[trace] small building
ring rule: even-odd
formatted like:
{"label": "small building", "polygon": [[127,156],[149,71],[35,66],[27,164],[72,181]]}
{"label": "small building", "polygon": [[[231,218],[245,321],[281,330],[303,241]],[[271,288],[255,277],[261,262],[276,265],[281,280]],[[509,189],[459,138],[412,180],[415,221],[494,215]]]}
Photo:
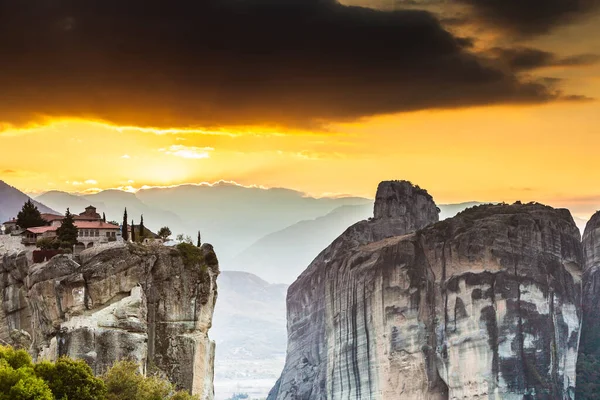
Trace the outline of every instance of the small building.
{"label": "small building", "polygon": [[75,221],[75,225],[78,229],[78,240],[77,247],[89,248],[101,243],[106,243],[116,241],[119,236],[120,238],[120,227],[100,220],[101,221]]}
{"label": "small building", "polygon": [[1,225],[5,227],[4,232],[8,234],[18,229],[17,220],[16,218],[13,218],[1,224]]}
{"label": "small building", "polygon": [[[83,213],[81,213],[78,215],[73,215],[73,219],[76,221],[86,221],[90,222],[102,220],[102,217],[96,212],[96,208],[92,206],[88,206]],[[57,226],[61,226],[64,215],[55,214],[47,213],[42,213],[41,216],[46,221],[48,225]]]}
{"label": "small building", "polygon": [[[96,208],[90,205],[86,208],[84,212],[73,216],[74,224],[78,230],[78,242],[75,247],[79,250],[92,247],[98,244],[121,240],[120,230],[120,226],[107,223],[102,221],[102,217],[97,213]],[[65,217],[59,214],[43,213],[41,215],[48,225],[26,229],[22,234],[22,243],[26,245],[36,245],[39,238],[55,238],[57,235],[57,230],[62,224]]]}
{"label": "small building", "polygon": [[96,207],[95,207],[91,205],[87,207],[86,207],[84,212],[80,213],[78,216],[74,216],[76,220],[85,221],[98,221],[102,219],[102,218],[98,212],[97,214]]}
{"label": "small building", "polygon": [[36,245],[38,239],[45,238],[54,238],[57,236],[56,231],[59,228],[56,226],[43,226],[41,227],[33,227],[25,229],[21,234],[22,238],[21,242],[25,245]]}
{"label": "small building", "polygon": [[59,227],[62,223],[62,220],[65,218],[64,215],[46,213],[42,213],[41,216],[47,223],[48,225],[53,226]]}

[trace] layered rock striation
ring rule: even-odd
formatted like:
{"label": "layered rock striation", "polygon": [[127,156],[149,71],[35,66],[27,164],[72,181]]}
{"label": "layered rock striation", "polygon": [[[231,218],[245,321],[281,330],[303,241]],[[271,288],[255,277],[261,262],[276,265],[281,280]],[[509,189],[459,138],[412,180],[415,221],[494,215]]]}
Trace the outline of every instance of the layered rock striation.
{"label": "layered rock striation", "polygon": [[600,397],[600,384],[598,368],[600,368],[600,212],[597,212],[586,225],[583,237],[584,270],[583,279],[583,320],[578,362],[578,376],[577,399],[595,399]]}
{"label": "layered rock striation", "polygon": [[180,388],[189,390],[205,399],[213,399],[213,376],[214,342],[210,341],[208,335],[217,294],[216,279],[219,272],[217,258],[211,246],[207,244],[187,252],[173,248],[115,243],[86,250],[77,257],[57,256],[45,263],[30,265],[22,253],[4,257],[0,262],[0,287],[2,294],[0,313],[0,337],[2,341],[28,348],[35,358],[53,360],[63,355],[86,360],[97,375],[103,373],[118,359],[132,359],[140,364],[145,371],[162,373]]}
{"label": "layered rock striation", "polygon": [[288,347],[285,369],[268,399],[560,399],[573,397],[581,315],[581,277],[583,261],[579,232],[569,212],[537,204],[489,205],[472,208],[449,220],[437,222],[437,209],[430,195],[407,182],[383,182],[378,189],[373,219],[353,225],[319,255],[288,291]]}

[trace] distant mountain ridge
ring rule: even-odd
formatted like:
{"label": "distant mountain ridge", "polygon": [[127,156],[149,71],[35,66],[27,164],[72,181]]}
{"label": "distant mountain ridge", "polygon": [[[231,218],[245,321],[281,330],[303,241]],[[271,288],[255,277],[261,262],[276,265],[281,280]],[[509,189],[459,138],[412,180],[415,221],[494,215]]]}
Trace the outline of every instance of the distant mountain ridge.
{"label": "distant mountain ridge", "polygon": [[[339,207],[325,215],[311,220],[303,220],[282,230],[268,234],[257,241],[234,257],[230,264],[231,269],[255,273],[274,283],[278,282],[289,283],[293,282],[312,260],[337,237],[350,226],[359,221],[368,219],[373,216],[373,200],[365,204],[352,206],[348,205]],[[445,219],[453,216],[462,210],[484,203],[478,202],[466,202],[458,204],[449,204],[439,205],[440,210],[440,219]]]}
{"label": "distant mountain ridge", "polygon": [[[12,218],[16,218],[18,213],[22,208],[24,203],[31,198],[27,195],[14,187],[0,180],[0,224]],[[38,210],[42,213],[57,213],[56,211],[38,201],[32,199]]]}
{"label": "distant mountain ridge", "polygon": [[127,207],[129,224],[132,218],[138,223],[140,215],[144,214],[145,225],[154,231],[165,225],[169,226],[174,236],[180,233],[191,236],[195,240],[197,230],[201,231],[203,241],[213,244],[218,251],[222,269],[232,269],[229,264],[233,257],[267,234],[284,229],[302,220],[318,218],[343,205],[353,205],[368,204],[372,200],[355,197],[331,198],[319,198],[307,197],[304,193],[288,189],[264,189],[224,183],[213,185],[184,185],[175,187],[143,189],[134,194],[115,190],[108,190],[90,195],[77,195],[56,191],[48,192],[37,197],[38,201],[60,210],[70,207],[73,212],[91,204],[97,207],[99,212],[105,212],[108,220],[122,221],[123,208]]}

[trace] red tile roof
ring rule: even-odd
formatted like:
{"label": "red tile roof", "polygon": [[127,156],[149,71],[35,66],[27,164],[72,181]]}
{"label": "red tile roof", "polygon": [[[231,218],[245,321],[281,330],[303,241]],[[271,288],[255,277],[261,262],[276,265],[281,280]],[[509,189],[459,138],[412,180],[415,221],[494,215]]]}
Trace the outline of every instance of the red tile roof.
{"label": "red tile roof", "polygon": [[109,223],[101,221],[75,221],[75,224],[78,229],[120,229],[120,227],[116,225]]}
{"label": "red tile roof", "polygon": [[[52,222],[56,220],[61,220],[65,218],[64,215],[59,215],[46,213],[42,213],[41,215],[44,220],[48,222]],[[88,215],[73,215],[74,220],[87,221],[96,221],[101,219],[102,218]]]}
{"label": "red tile roof", "polygon": [[17,223],[17,219],[15,218],[12,219],[2,223],[3,224],[15,224]]}
{"label": "red tile roof", "polygon": [[[75,226],[79,229],[112,229],[117,230],[121,228],[116,225],[111,224],[100,221],[75,221]],[[43,226],[39,227],[35,227],[29,228],[26,231],[37,234],[41,234],[50,231],[56,231],[58,228],[58,226]]]}
{"label": "red tile roof", "polygon": [[79,215],[75,215],[73,216],[75,220],[90,221],[97,221],[102,219],[102,218],[98,216],[94,216],[90,215],[81,214]]}
{"label": "red tile roof", "polygon": [[33,227],[26,229],[26,232],[28,232],[36,234],[42,234],[49,231],[55,231],[59,228],[56,226],[42,226],[40,227]]}
{"label": "red tile roof", "polygon": [[51,222],[55,220],[60,220],[64,219],[64,216],[62,215],[53,214],[47,213],[43,213],[42,212],[41,217],[48,222]]}

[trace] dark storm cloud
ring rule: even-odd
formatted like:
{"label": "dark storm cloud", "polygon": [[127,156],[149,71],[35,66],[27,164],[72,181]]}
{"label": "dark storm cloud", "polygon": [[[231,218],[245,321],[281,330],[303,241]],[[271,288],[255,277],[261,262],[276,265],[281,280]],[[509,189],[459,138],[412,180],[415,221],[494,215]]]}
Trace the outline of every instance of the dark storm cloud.
{"label": "dark storm cloud", "polygon": [[513,73],[471,53],[471,41],[454,37],[429,12],[409,10],[390,12],[343,6],[328,0],[176,0],[167,2],[154,0],[0,0],[0,121],[17,124],[35,121],[41,116],[99,118],[119,124],[153,126],[276,124],[292,126],[309,126],[324,121],[339,121],[377,114],[433,108],[462,107],[501,103],[536,103],[554,100],[562,96],[543,82],[523,82]]}
{"label": "dark storm cloud", "polygon": [[600,9],[600,0],[456,0],[473,6],[484,20],[522,36],[529,36],[547,33],[559,26],[568,24],[581,19]]}
{"label": "dark storm cloud", "polygon": [[553,53],[533,48],[520,47],[518,48],[492,48],[489,52],[492,56],[497,58],[498,61],[507,64],[511,70],[520,71],[531,70],[546,67],[577,67],[593,65],[600,61],[600,56],[593,54],[583,54],[566,57],[560,57]]}

